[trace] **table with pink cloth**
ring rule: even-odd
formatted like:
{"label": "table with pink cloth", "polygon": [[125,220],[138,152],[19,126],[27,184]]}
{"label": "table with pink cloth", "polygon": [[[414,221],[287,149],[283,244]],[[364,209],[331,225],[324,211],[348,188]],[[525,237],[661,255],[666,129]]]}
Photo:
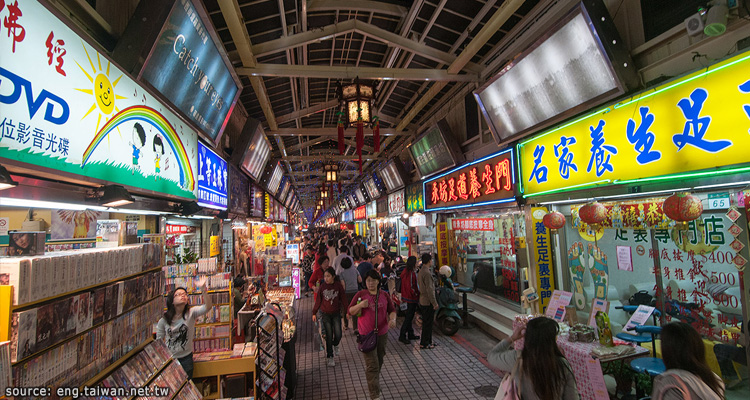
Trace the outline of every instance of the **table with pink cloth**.
{"label": "table with pink cloth", "polygon": [[[591,351],[596,348],[603,346],[597,342],[581,343],[583,342],[570,342],[567,335],[559,335],[556,340],[559,348],[571,365],[576,381],[577,388],[583,400],[609,400],[609,398],[604,381],[604,377],[601,366],[601,362],[608,362],[627,359],[642,356],[650,352],[649,350],[639,346],[635,346],[635,352],[622,356],[606,359],[601,361],[591,356]],[[515,350],[521,350],[523,347],[523,340],[519,340],[514,343]]]}

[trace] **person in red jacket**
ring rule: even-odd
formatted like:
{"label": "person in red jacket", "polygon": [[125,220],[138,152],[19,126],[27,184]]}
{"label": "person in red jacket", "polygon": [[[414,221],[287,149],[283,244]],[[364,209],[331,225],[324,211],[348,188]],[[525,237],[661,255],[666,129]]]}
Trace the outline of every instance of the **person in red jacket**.
{"label": "person in red jacket", "polygon": [[318,261],[315,265],[312,275],[308,283],[309,287],[313,288],[314,292],[314,297],[317,302],[317,300],[319,291],[318,286],[323,281],[324,277],[324,271],[329,268],[329,258],[324,255],[319,257]]}
{"label": "person in red jacket", "polygon": [[414,334],[413,325],[414,316],[419,303],[419,291],[417,283],[417,275],[415,271],[417,260],[416,256],[410,256],[407,260],[406,267],[402,272],[400,277],[401,281],[401,300],[407,304],[407,308],[405,312],[405,318],[400,330],[399,341],[405,344],[410,344],[410,340],[416,340],[421,338]]}
{"label": "person in red jacket", "polygon": [[346,306],[344,294],[345,292],[343,285],[336,277],[334,268],[327,268],[324,273],[324,280],[320,285],[313,310],[312,318],[315,323],[317,320],[317,314],[320,309],[320,317],[325,335],[327,363],[330,367],[335,366],[334,355],[338,356],[339,352],[338,347],[342,336],[341,323],[341,316],[345,312]]}

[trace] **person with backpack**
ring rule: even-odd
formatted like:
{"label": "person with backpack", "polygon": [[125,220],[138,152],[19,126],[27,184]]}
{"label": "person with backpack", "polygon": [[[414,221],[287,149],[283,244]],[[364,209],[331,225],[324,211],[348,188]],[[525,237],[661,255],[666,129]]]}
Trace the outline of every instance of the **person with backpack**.
{"label": "person with backpack", "polygon": [[413,328],[413,322],[416,310],[419,304],[419,291],[417,283],[417,277],[416,270],[417,258],[411,255],[407,260],[406,267],[402,272],[400,276],[401,286],[401,298],[407,305],[405,316],[400,332],[399,341],[405,344],[410,344],[410,340],[419,340],[421,336],[415,335]]}
{"label": "person with backpack", "polygon": [[[353,263],[351,258],[347,257],[342,259],[340,264],[341,268],[338,274],[345,286],[345,300],[346,304],[350,304],[354,298],[355,294],[359,291],[359,287],[362,282],[362,279],[357,269],[353,267]],[[357,316],[352,316],[352,325],[356,335],[358,333],[357,328]],[[348,313],[344,313],[344,330],[348,330]]]}
{"label": "person with backpack", "polygon": [[656,400],[708,400],[725,399],[725,389],[723,381],[711,370],[706,361],[704,343],[699,333],[689,324],[682,322],[672,322],[662,327],[661,336],[661,343],[662,355],[666,371],[655,378],[651,399]]}
{"label": "person with backpack", "polygon": [[[578,400],[580,397],[571,367],[557,346],[556,338],[559,333],[559,326],[557,322],[547,317],[538,317],[529,321],[525,328],[521,326],[516,327],[510,338],[503,340],[487,354],[487,359],[490,364],[502,370],[510,373],[501,384],[496,399],[553,400]],[[524,348],[520,353],[513,349],[513,342],[524,338]]]}

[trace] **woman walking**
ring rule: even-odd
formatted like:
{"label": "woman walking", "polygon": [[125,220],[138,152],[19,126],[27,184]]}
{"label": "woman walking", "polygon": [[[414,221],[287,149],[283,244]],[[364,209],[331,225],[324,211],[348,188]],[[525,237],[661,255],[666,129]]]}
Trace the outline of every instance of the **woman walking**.
{"label": "woman walking", "polygon": [[341,329],[341,316],[346,310],[346,306],[344,294],[344,287],[336,277],[334,269],[330,267],[324,271],[324,280],[319,289],[315,302],[312,319],[316,323],[318,310],[321,311],[320,316],[325,337],[326,347],[327,365],[331,367],[335,366],[334,355],[338,355],[338,346],[340,342],[342,334]]}
{"label": "woman walking", "polygon": [[[363,281],[357,269],[353,267],[352,259],[348,257],[342,259],[340,263],[341,269],[339,275],[344,284],[345,290],[345,304],[347,305],[351,303],[354,297],[359,290],[359,284]],[[355,331],[357,335],[357,316],[352,316],[352,326]],[[348,330],[348,313],[344,313],[344,330]]]}
{"label": "woman walking", "polygon": [[357,293],[349,306],[349,314],[353,316],[361,313],[358,319],[358,331],[363,337],[376,330],[377,343],[374,349],[363,354],[366,368],[366,376],[371,399],[376,400],[381,400],[380,373],[386,350],[388,329],[396,326],[396,312],[390,297],[379,289],[380,277],[379,273],[373,269],[367,273],[365,283],[367,289],[362,290]]}
{"label": "woman walking", "polygon": [[[538,317],[529,321],[525,329],[520,326],[515,329],[511,337],[503,340],[488,353],[487,359],[490,364],[504,371],[513,372],[512,376],[519,391],[520,398],[527,400],[575,400],[580,399],[573,373],[569,364],[560,351],[556,342],[556,337],[559,333],[559,327],[556,321],[545,317]],[[524,338],[524,347],[520,355],[511,347],[514,341]]]}
{"label": "woman walking", "polygon": [[405,314],[405,318],[400,331],[399,341],[405,344],[410,344],[410,340],[416,340],[421,338],[414,334],[413,325],[414,316],[419,303],[419,291],[417,283],[417,275],[415,271],[417,260],[416,256],[410,256],[407,260],[406,267],[402,272],[400,277],[401,281],[401,300],[407,304]]}
{"label": "woman walking", "polygon": [[718,376],[712,372],[706,361],[704,343],[698,332],[689,324],[681,322],[674,322],[663,326],[661,334],[661,344],[663,360],[667,370],[655,378],[652,395],[653,400],[676,400],[687,399],[716,400],[725,398],[725,389],[724,384]]}

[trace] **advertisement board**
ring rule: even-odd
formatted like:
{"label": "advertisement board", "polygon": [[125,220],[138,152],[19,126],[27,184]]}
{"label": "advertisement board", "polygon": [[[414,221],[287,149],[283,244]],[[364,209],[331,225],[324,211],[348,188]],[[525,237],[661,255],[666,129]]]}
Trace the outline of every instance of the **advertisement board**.
{"label": "advertisement board", "polygon": [[228,205],[227,182],[228,179],[227,162],[212,150],[199,141],[198,146],[198,161],[199,159],[197,201],[199,205],[205,207],[226,210]]}
{"label": "advertisement board", "polygon": [[404,190],[401,190],[394,193],[388,195],[388,213],[391,215],[401,215],[405,213]]}
{"label": "advertisement board", "polygon": [[249,201],[251,195],[248,178],[236,168],[230,165],[229,170],[230,175],[229,182],[229,212],[243,216],[247,216],[249,211]]}

